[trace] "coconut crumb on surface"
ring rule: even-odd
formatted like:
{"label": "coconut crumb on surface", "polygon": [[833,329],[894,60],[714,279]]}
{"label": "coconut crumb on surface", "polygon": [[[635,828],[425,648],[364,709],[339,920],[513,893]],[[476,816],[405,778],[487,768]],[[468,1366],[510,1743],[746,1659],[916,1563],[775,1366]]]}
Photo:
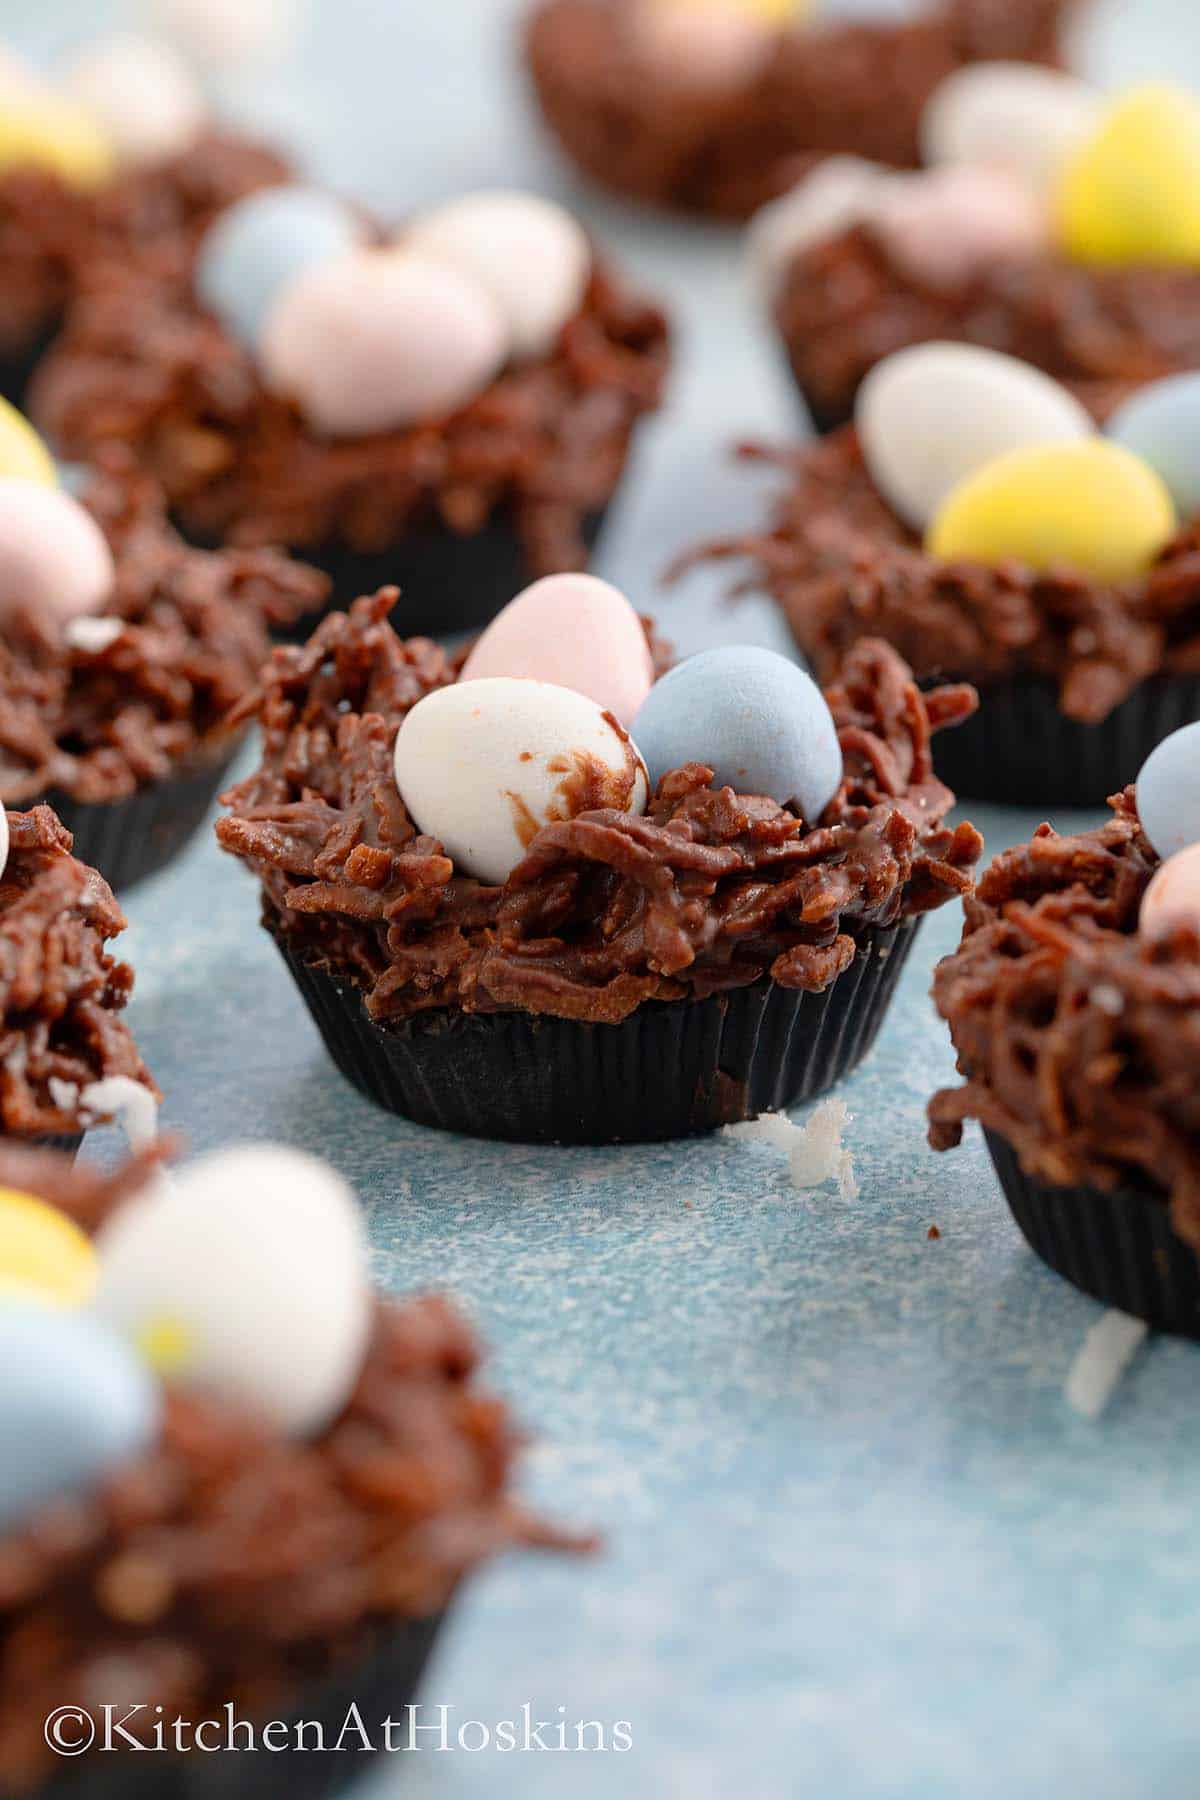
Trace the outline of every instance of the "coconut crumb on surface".
{"label": "coconut crumb on surface", "polygon": [[784,1152],[788,1157],[792,1185],[799,1191],[809,1191],[833,1180],[837,1183],[839,1198],[848,1202],[857,1198],[859,1191],[851,1150],[846,1146],[843,1134],[853,1119],[844,1102],[830,1097],[819,1104],[804,1125],[797,1125],[781,1113],[766,1113],[753,1120],[723,1127],[723,1135],[745,1142],[760,1143]]}
{"label": "coconut crumb on surface", "polygon": [[935,1224],[931,1224],[928,1229],[927,1238],[930,1242],[940,1240],[942,1234],[939,1227]]}
{"label": "coconut crumb on surface", "polygon": [[1066,1397],[1071,1406],[1085,1418],[1096,1420],[1103,1413],[1131,1362],[1148,1335],[1148,1328],[1144,1323],[1116,1310],[1109,1310],[1090,1328],[1069,1372],[1065,1386]]}

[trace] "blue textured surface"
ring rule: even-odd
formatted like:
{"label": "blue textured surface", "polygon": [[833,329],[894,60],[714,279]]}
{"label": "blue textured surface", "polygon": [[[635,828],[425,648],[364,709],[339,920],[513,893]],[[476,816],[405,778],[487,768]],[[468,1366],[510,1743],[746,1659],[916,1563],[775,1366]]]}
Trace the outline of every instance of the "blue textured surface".
{"label": "blue textured surface", "polygon": [[[945,1159],[923,1148],[922,1105],[953,1063],[925,996],[933,961],[958,935],[949,911],[927,925],[874,1058],[845,1089],[861,1196],[794,1193],[777,1153],[721,1141],[603,1152],[494,1148],[439,1137],[380,1116],[333,1073],[256,917],[251,882],[206,841],[174,872],[131,897],[129,947],[140,971],[132,1018],[168,1095],[165,1118],[199,1146],[270,1134],[332,1155],[365,1195],[381,1279],[398,1290],[437,1283],[462,1295],[493,1348],[492,1372],[536,1437],[530,1488],[561,1516],[606,1527],[608,1554],[591,1564],[525,1560],[504,1565],[472,1586],[427,1682],[425,1702],[453,1705],[456,1721],[508,1719],[530,1698],[540,1716],[630,1720],[635,1749],[617,1756],[426,1753],[376,1771],[362,1800],[613,1795],[761,1800],[1059,1800],[1194,1800],[1200,1673],[1194,1347],[1157,1340],[1142,1353],[1101,1423],[1086,1425],[1065,1406],[1061,1382],[1097,1309],[1037,1265],[1012,1227],[977,1136]],[[326,0],[310,42],[264,98],[242,92],[243,111],[311,142],[319,170],[395,207],[499,179],[570,192],[520,108],[507,73],[506,2]],[[588,197],[588,217],[646,276],[673,287],[683,331],[673,414],[644,438],[639,470],[598,570],[648,606],[657,574],[675,547],[752,515],[764,480],[730,470],[722,449],[737,434],[785,435],[795,427],[788,392],[751,312],[728,237],[646,218]],[[1091,58],[1117,78],[1200,69],[1193,0],[1129,0],[1103,7]],[[764,607],[727,612],[714,579],[660,610],[683,649],[734,636],[783,646]],[[976,814],[995,843],[1027,836],[1031,815]],[[68,9],[8,6],[47,41]],[[413,74],[437,55],[438,79]]]}

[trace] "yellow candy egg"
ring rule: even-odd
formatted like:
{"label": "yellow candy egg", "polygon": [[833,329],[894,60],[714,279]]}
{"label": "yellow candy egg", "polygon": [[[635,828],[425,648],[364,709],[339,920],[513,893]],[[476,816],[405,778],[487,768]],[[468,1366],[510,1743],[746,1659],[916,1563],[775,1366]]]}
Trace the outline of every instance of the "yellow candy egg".
{"label": "yellow candy egg", "polygon": [[101,185],[113,174],[114,158],[108,140],[85,111],[50,91],[5,88],[0,96],[0,172],[24,165],[50,170],[70,185],[85,189]]}
{"label": "yellow candy egg", "polygon": [[1104,581],[1124,581],[1144,573],[1177,530],[1174,507],[1165,484],[1149,465],[1116,444],[1099,438],[1012,451],[989,463],[951,490],[928,531],[925,547],[937,558],[995,564],[1016,560],[1037,571],[1068,567]]}
{"label": "yellow candy egg", "polygon": [[63,1307],[79,1307],[89,1300],[96,1285],[98,1264],[90,1242],[83,1232],[56,1208],[37,1198],[15,1190],[0,1188],[0,1299],[17,1296]]}
{"label": "yellow candy egg", "polygon": [[[773,28],[786,29],[798,24],[811,9],[812,0],[719,0],[725,10],[742,13]],[[683,10],[712,8],[714,0],[657,0],[657,4],[679,7]]]}
{"label": "yellow candy egg", "polygon": [[1140,86],[1118,101],[1101,124],[1097,134],[1076,153],[1064,172],[1057,200],[1058,225],[1063,247],[1074,260],[1098,264],[1200,265],[1200,105],[1189,93],[1166,82]]}
{"label": "yellow candy egg", "polygon": [[55,461],[46,444],[22,413],[0,397],[0,478],[15,478],[50,487],[58,487],[58,473]]}

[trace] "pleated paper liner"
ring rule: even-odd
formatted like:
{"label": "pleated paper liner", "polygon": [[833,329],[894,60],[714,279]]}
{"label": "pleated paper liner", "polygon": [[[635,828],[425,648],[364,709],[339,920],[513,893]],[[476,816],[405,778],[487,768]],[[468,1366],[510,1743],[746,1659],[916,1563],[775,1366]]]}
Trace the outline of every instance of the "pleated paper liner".
{"label": "pleated paper liner", "polygon": [[[298,560],[324,571],[333,583],[328,604],[273,634],[280,642],[303,643],[328,611],[347,608],[356,599],[392,584],[401,590],[390,621],[400,636],[446,637],[483,628],[512,599],[537,578],[508,511],[500,511],[478,532],[461,535],[438,521],[408,531],[385,549],[364,553],[337,542],[314,546],[296,546],[292,553]],[[600,538],[608,507],[588,515],[581,532],[590,556]],[[210,549],[215,545],[192,536],[190,540]]]}
{"label": "pleated paper liner", "polygon": [[[287,1742],[287,1749],[265,1749],[256,1734],[254,1750],[123,1753],[94,1751],[74,1765],[64,1758],[62,1771],[30,1794],[0,1790],[3,1800],[324,1800],[352,1789],[373,1765],[352,1711],[354,1707],[375,1753],[385,1748],[384,1720],[394,1720],[394,1745],[404,1745],[408,1718],[406,1708],[413,1703],[445,1614],[402,1623],[381,1638],[369,1654],[270,1716],[287,1723],[293,1729],[272,1734],[272,1742]],[[206,1735],[206,1741],[221,1741],[228,1722],[221,1719]],[[327,1749],[323,1752],[314,1748],[318,1723]],[[302,1720],[309,1727],[298,1746],[295,1726]],[[65,1696],[63,1704],[76,1705],[82,1697]],[[342,1750],[331,1749],[346,1728]],[[128,1711],[128,1705],[116,1707],[117,1721]],[[247,1733],[243,1727],[233,1739],[245,1743]],[[152,1706],[153,1695],[133,1697]],[[169,1733],[174,1714],[166,1714],[166,1728]]]}
{"label": "pleated paper liner", "polygon": [[1103,721],[1093,725],[1078,723],[1061,712],[1054,683],[1028,678],[980,688],[980,710],[952,731],[937,734],[934,753],[937,774],[961,798],[1035,807],[1043,812],[1055,806],[1098,807],[1135,779],[1148,754],[1172,731],[1200,717],[1200,676],[1159,674],[1143,682]]}
{"label": "pleated paper liner", "polygon": [[1123,1187],[1110,1192],[1092,1187],[1062,1187],[1043,1183],[1025,1174],[1010,1143],[995,1131],[985,1130],[985,1138],[1009,1207],[1029,1245],[1048,1266],[1094,1299],[1144,1321],[1157,1330],[1200,1339],[1200,1258],[1172,1229],[1165,1195],[1148,1187]]}
{"label": "pleated paper liner", "polygon": [[37,366],[58,335],[61,321],[57,321],[40,332],[23,346],[0,354],[0,396],[19,409],[24,410],[27,392]]}
{"label": "pleated paper liner", "polygon": [[919,920],[864,933],[855,962],[821,994],[798,992],[764,980],[703,1000],[646,1003],[621,1024],[596,1024],[522,1013],[472,1014],[446,1011],[421,1015],[397,1025],[379,1025],[368,1017],[358,989],[307,960],[290,946],[266,920],[336,1066],[361,1091],[383,1108],[426,1125],[477,1137],[528,1142],[592,1143],[657,1141],[701,1133],[820,1095],[851,1072],[872,1047],[915,937]]}
{"label": "pleated paper liner", "polygon": [[240,736],[202,758],[181,766],[171,777],[141,788],[127,798],[107,803],[79,802],[67,794],[51,791],[43,797],[74,836],[73,853],[80,860],[98,869],[115,892],[123,892],[166,867],[184,848],[204,823],[242,741]]}

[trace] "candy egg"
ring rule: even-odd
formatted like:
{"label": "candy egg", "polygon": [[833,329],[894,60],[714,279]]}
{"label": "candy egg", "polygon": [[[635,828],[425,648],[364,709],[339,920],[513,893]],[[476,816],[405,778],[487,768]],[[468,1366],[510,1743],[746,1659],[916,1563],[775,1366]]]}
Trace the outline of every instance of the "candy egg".
{"label": "candy egg", "polygon": [[1136,781],[1136,796],[1138,811],[1144,831],[1160,857],[1165,859],[1200,841],[1200,721],[1175,731],[1160,743],[1143,764]]}
{"label": "candy egg", "polygon": [[1185,373],[1152,383],[1135,393],[1108,421],[1105,434],[1150,464],[1166,483],[1180,516],[1187,519],[1200,512],[1200,373]]}
{"label": "candy egg", "polygon": [[462,669],[462,681],[501,676],[535,679],[582,693],[628,727],[655,680],[653,662],[642,623],[627,599],[612,585],[586,574],[567,573],[538,580],[506,606],[479,638]]}
{"label": "candy egg", "polygon": [[15,477],[51,488],[58,486],[58,474],[54,459],[41,437],[19,411],[0,397],[0,478]]}
{"label": "candy egg", "polygon": [[1140,86],[1121,99],[1104,119],[1094,137],[1067,163],[1057,197],[1059,227],[1065,251],[1077,261],[1103,264],[1200,265],[1200,104],[1185,90],[1163,83]]}
{"label": "candy egg", "polygon": [[229,69],[284,52],[296,34],[300,12],[299,0],[141,0],[142,9],[152,27],[167,34],[185,57],[213,70]]}
{"label": "candy egg", "polygon": [[580,308],[589,279],[593,254],[585,231],[564,208],[537,196],[521,192],[499,191],[469,194],[415,220],[401,246],[417,256],[446,264],[489,295],[506,323],[512,354],[526,358],[543,356],[552,350],[565,324]]}
{"label": "candy egg", "polygon": [[186,65],[167,47],[135,34],[124,34],[88,48],[66,69],[61,88],[89,114],[107,137],[119,161],[132,165],[168,159],[191,144],[204,128],[208,108]]}
{"label": "candy egg", "polygon": [[921,122],[922,154],[927,165],[960,164],[1001,168],[1023,182],[1035,194],[1048,198],[1068,158],[1097,131],[1105,105],[1097,90],[1065,73],[1020,62],[983,62],[964,65],[938,87],[926,107]]}
{"label": "candy egg", "polygon": [[1083,442],[1012,451],[965,479],[947,498],[927,534],[927,548],[936,558],[997,564],[1012,560],[1038,571],[1070,568],[1102,581],[1119,582],[1135,578],[1147,570],[1175,533],[1176,521],[1170,495],[1155,471],[1129,452],[1099,437]]}
{"label": "candy egg", "polygon": [[711,767],[716,786],[727,786],[744,795],[767,796],[781,803],[796,802],[809,825],[817,821],[840,785],[844,767],[836,728],[824,696],[808,674],[779,653],[752,646],[726,646],[705,651],[676,666],[657,682],[634,721],[634,733],[655,784],[668,772],[692,761]]}
{"label": "candy egg", "polygon": [[508,337],[504,321],[489,294],[448,266],[406,254],[375,251],[343,257],[313,269],[288,286],[267,319],[258,352],[265,381],[278,392],[295,400],[314,430],[340,437],[387,431],[458,409],[490,383],[507,358]]}
{"label": "candy egg", "polygon": [[261,1145],[225,1151],[196,1162],[152,1196],[119,1212],[99,1235],[100,1276],[94,1304],[97,1314],[135,1345],[169,1380],[236,1400],[292,1433],[315,1433],[340,1411],[358,1379],[370,1329],[371,1310],[365,1234],[353,1194],[337,1174],[315,1160],[284,1147]]}
{"label": "candy egg", "polygon": [[870,213],[879,188],[890,180],[890,172],[883,165],[851,156],[834,156],[823,160],[791,190],[758,211],[750,224],[747,241],[747,257],[752,276],[770,298],[776,291],[789,264],[810,246],[832,239],[861,222]]}
{"label": "candy egg", "polygon": [[1200,843],[1193,843],[1161,864],[1143,894],[1139,916],[1139,929],[1150,937],[1164,935],[1180,925],[1190,925],[1200,931]]}
{"label": "candy egg", "polygon": [[891,261],[915,280],[937,288],[952,288],[967,284],[992,265],[1034,257],[1048,245],[1048,223],[1045,209],[1024,186],[1003,170],[980,167],[949,167],[910,176],[898,175],[878,186],[869,215],[870,228],[885,248]]}
{"label": "candy egg", "polygon": [[82,1305],[89,1297],[96,1283],[97,1258],[87,1237],[72,1221],[54,1207],[33,1196],[0,1187],[0,1305],[15,1294],[66,1307]]}
{"label": "candy egg", "polygon": [[602,807],[641,814],[648,798],[645,767],[628,739],[595,702],[580,693],[540,681],[497,677],[455,684],[429,694],[408,713],[397,734],[394,761],[398,788],[418,830],[440,842],[459,870],[495,886],[503,883],[542,826]]}
{"label": "candy egg", "polygon": [[770,9],[729,0],[642,0],[630,8],[626,27],[634,54],[667,84],[717,92],[737,89],[755,78],[769,53],[776,34],[785,18],[772,18]]}
{"label": "candy egg", "polygon": [[161,1393],[152,1375],[120,1340],[84,1313],[69,1313],[5,1298],[0,1307],[0,1364],[5,1372],[0,1388],[0,1531],[20,1525],[44,1503],[83,1495],[144,1450],[155,1437],[161,1414]]}
{"label": "candy egg", "polygon": [[115,563],[106,537],[90,513],[62,489],[44,487],[25,479],[0,477],[0,620],[22,611],[61,623],[101,609],[110,597],[115,583]]}
{"label": "candy egg", "polygon": [[1060,383],[1017,359],[973,346],[938,342],[911,347],[886,359],[873,369],[860,389],[856,407],[856,424],[865,460],[876,486],[896,512],[913,528],[923,528],[956,484],[1005,452],[1029,445],[1065,442],[1092,437],[1095,427],[1085,408]]}
{"label": "candy egg", "polygon": [[24,166],[49,170],[69,185],[86,190],[100,185],[112,176],[115,158],[110,142],[88,113],[68,99],[48,90],[6,83],[0,90],[0,172]]}
{"label": "candy egg", "polygon": [[6,868],[10,849],[10,833],[6,809],[0,804],[0,877],[2,877]]}
{"label": "candy egg", "polygon": [[198,252],[194,280],[201,301],[239,342],[253,347],[275,302],[288,285],[310,269],[354,250],[366,239],[364,225],[337,197],[316,189],[293,185],[269,188],[243,198],[221,214],[207,232]]}

